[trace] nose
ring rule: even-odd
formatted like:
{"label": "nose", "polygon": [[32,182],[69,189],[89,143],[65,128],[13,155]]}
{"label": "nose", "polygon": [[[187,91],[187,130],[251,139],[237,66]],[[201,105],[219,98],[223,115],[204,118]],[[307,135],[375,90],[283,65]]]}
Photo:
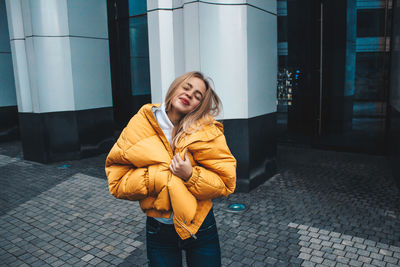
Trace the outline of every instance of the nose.
{"label": "nose", "polygon": [[192,90],[188,90],[190,91],[186,91],[186,93],[187,97],[191,99],[193,95],[193,94]]}

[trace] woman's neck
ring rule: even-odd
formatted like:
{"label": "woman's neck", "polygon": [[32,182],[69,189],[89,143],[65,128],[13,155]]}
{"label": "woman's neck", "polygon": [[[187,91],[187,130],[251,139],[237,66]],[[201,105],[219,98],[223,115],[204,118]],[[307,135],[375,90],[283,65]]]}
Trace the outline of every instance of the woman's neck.
{"label": "woman's neck", "polygon": [[177,126],[182,117],[182,115],[174,110],[175,109],[172,109],[166,112],[168,117],[174,126]]}

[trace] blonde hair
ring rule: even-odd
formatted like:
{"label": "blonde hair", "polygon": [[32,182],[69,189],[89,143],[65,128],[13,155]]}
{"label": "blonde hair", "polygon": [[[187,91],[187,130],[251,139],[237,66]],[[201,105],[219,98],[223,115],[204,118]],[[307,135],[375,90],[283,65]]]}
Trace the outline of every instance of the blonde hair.
{"label": "blonde hair", "polygon": [[210,78],[204,76],[204,74],[198,71],[191,71],[193,72],[188,72],[178,77],[174,80],[170,86],[165,98],[166,112],[170,111],[172,107],[172,101],[175,95],[176,89],[189,79],[193,77],[199,78],[204,82],[206,89],[205,93],[201,100],[200,104],[193,110],[180,119],[177,125],[175,126],[172,134],[173,138],[171,144],[172,147],[175,148],[180,138],[187,134],[193,133],[199,129],[204,125],[212,122],[213,118],[218,115],[221,110],[222,103],[220,99],[213,89],[210,82]]}

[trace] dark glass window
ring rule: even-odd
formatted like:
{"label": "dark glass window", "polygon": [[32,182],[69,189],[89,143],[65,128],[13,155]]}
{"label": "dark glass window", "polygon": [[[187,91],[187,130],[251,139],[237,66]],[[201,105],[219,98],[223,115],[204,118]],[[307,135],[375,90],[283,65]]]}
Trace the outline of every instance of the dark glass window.
{"label": "dark glass window", "polygon": [[130,18],[129,24],[130,38],[130,53],[131,79],[132,95],[143,95],[150,94],[150,74],[148,40],[147,16],[140,16],[136,17]]}
{"label": "dark glass window", "polygon": [[147,16],[147,9],[146,0],[107,0],[108,10],[109,33],[110,53],[112,84],[113,95],[114,117],[117,128],[123,128],[132,116],[145,104],[151,102],[150,78],[149,55]]}
{"label": "dark glass window", "polygon": [[387,85],[385,81],[387,73],[385,71],[388,67],[389,60],[385,60],[385,56],[384,52],[366,52],[364,53],[357,53],[356,65],[355,90],[354,100],[367,101],[385,101],[385,88]]}
{"label": "dark glass window", "polygon": [[286,42],[288,39],[287,34],[288,30],[287,25],[287,16],[278,16],[278,42]]}
{"label": "dark glass window", "polygon": [[373,37],[384,36],[385,30],[385,9],[362,9],[357,11],[357,37]]}
{"label": "dark glass window", "polygon": [[146,0],[129,0],[129,16],[135,16],[139,15],[146,14],[147,10],[147,5]]}
{"label": "dark glass window", "polygon": [[130,59],[131,81],[132,96],[145,95],[150,95],[150,70],[149,61],[148,38],[147,15],[147,7],[146,0],[129,0],[129,27],[130,49]]}

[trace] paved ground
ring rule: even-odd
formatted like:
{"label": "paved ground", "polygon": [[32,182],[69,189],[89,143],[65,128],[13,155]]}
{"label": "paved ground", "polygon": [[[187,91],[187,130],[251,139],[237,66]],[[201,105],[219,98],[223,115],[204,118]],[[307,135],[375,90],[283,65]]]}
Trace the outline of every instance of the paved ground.
{"label": "paved ground", "polygon": [[[328,151],[323,151],[285,146],[280,146],[278,150],[280,174],[250,193],[234,194],[226,199],[216,199],[214,208],[220,235],[224,266],[320,266],[400,266],[400,194],[392,179],[384,157]],[[0,143],[0,266],[82,266],[86,265],[107,266],[146,266],[144,237],[145,217],[140,210],[137,203],[114,199],[108,192],[103,166],[105,155],[82,160],[45,165],[22,160],[20,143]],[[234,202],[245,203],[249,209],[241,214],[227,212],[225,207]]]}

